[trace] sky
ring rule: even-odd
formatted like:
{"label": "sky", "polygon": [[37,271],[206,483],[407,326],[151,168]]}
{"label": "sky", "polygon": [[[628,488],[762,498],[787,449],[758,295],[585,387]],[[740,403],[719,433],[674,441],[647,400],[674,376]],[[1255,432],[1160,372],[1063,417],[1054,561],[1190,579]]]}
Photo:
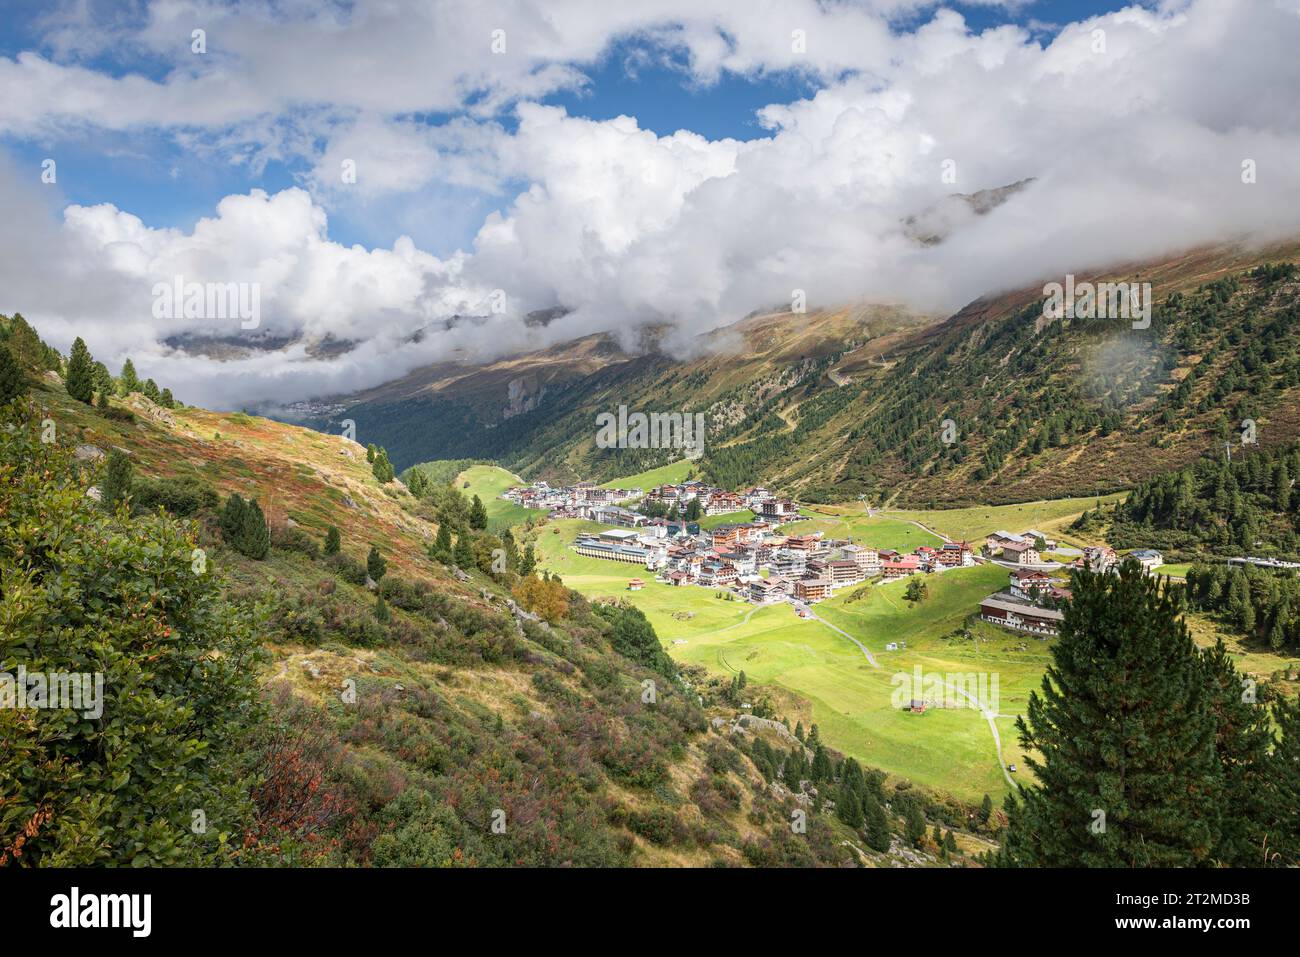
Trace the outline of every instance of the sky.
{"label": "sky", "polygon": [[[79,334],[115,372],[125,357],[185,401],[217,408],[264,408],[367,388],[447,357],[479,360],[603,330],[632,347],[645,325],[667,326],[674,354],[689,354],[700,334],[760,308],[780,308],[801,290],[812,308],[881,299],[928,311],[954,310],[979,295],[1214,241],[1264,242],[1300,233],[1300,0],[1018,0],[939,4],[922,0],[667,0],[422,0],[223,2],[213,0],[8,2],[0,31],[0,313],[21,312],[61,350]],[[257,316],[170,301],[176,286],[238,289]],[[950,197],[1030,178],[1033,183],[981,218]],[[948,238],[928,247],[905,224],[916,218]],[[222,362],[199,354],[193,344],[216,339],[229,347]],[[557,308],[565,314],[544,328],[524,322],[530,312]]]}

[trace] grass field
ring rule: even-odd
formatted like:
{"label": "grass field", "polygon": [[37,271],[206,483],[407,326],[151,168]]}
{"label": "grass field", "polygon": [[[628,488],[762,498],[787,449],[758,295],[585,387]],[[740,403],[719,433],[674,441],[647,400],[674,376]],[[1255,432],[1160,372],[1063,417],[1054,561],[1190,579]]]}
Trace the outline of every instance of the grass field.
{"label": "grass field", "polygon": [[[848,590],[814,607],[818,614],[864,643],[882,666],[874,669],[854,644],[821,622],[798,619],[789,605],[758,606],[723,599],[713,590],[691,586],[675,587],[647,580],[643,591],[629,592],[625,586],[631,577],[649,578],[641,568],[578,556],[568,547],[578,531],[603,527],[594,523],[569,520],[552,523],[537,532],[539,558],[570,587],[589,595],[625,598],[643,610],[675,659],[727,675],[744,670],[753,681],[786,689],[807,702],[824,739],[834,747],[886,771],[973,802],[989,792],[998,801],[1007,790],[986,719],[975,709],[936,709],[917,716],[892,707],[895,675],[910,675],[917,664],[925,673],[984,672],[998,674],[1000,699],[998,724],[1006,762],[1022,762],[1012,723],[1047,662],[1047,643],[974,622],[971,641],[946,637],[976,609],[979,600],[1006,583],[1007,571],[995,566],[978,566],[927,577],[930,597],[914,608],[902,600],[905,582],[873,587],[865,599],[847,602]],[[900,641],[907,647],[886,653],[885,644]]]}
{"label": "grass field", "polygon": [[478,494],[487,511],[490,531],[497,532],[533,519],[546,517],[546,510],[528,509],[498,497],[502,492],[511,487],[526,484],[521,478],[498,466],[476,465],[465,470],[458,475],[454,485],[468,497]]}
{"label": "grass field", "polygon": [[659,485],[680,483],[686,479],[694,466],[693,462],[687,459],[683,459],[677,462],[635,475],[619,478],[603,484],[602,488],[639,488],[646,491]]}
{"label": "grass field", "polygon": [[782,533],[793,535],[821,531],[828,537],[840,538],[851,537],[855,543],[908,553],[923,545],[936,545],[942,542],[941,538],[909,522],[895,518],[873,517],[864,513],[836,515],[816,513],[816,517],[809,518],[782,527]]}
{"label": "grass field", "polygon": [[[1010,505],[931,510],[887,510],[882,513],[885,517],[918,522],[953,539],[982,544],[982,539],[992,531],[1002,530],[1018,533],[1029,528],[1055,533],[1059,539],[1074,541],[1065,529],[1077,516],[1094,507],[1098,499],[1093,496],[1022,503]],[[1108,504],[1126,497],[1127,493],[1117,493],[1099,498],[1101,502]]]}

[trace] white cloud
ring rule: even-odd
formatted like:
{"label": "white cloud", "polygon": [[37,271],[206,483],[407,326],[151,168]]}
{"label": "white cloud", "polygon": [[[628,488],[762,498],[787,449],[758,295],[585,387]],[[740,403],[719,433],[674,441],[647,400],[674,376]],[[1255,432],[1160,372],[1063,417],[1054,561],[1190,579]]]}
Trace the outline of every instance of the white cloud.
{"label": "white cloud", "polygon": [[[0,128],[27,130],[69,124],[176,127],[208,149],[269,149],[310,159],[309,188],[228,197],[191,231],[153,229],[116,206],[70,207],[60,219],[0,169],[0,195],[21,212],[0,224],[0,278],[9,298],[63,346],[79,331],[99,351],[127,355],[182,397],[219,406],[285,400],[370,386],[437,358],[487,354],[602,329],[628,331],[662,320],[699,332],[804,290],[814,306],[863,297],[906,301],[923,309],[953,308],[996,289],[1240,235],[1267,237],[1300,234],[1300,57],[1300,2],[1209,0],[1126,10],[1068,27],[1046,48],[1014,26],[972,35],[958,14],[942,10],[912,33],[892,34],[884,17],[913,5],[771,4],[764,16],[745,17],[734,3],[672,1],[647,13],[594,2],[438,9],[415,17],[402,5],[365,6],[345,33],[340,22],[296,6],[272,18],[260,5],[241,17],[179,1],[159,6],[131,42],[159,56],[189,22],[207,23],[211,50],[240,50],[153,80],[121,80],[44,60],[0,61],[0,84],[15,77],[27,99],[0,107]],[[542,90],[583,82],[573,68],[602,56],[612,38],[636,33],[685,50],[696,79],[799,67],[788,40],[793,28],[808,30],[806,68],[824,80],[816,96],[760,111],[769,139],[712,141],[687,131],[659,137],[628,117],[596,122],[527,101]],[[229,323],[151,318],[151,285],[176,273],[204,281],[260,281],[264,332],[312,341],[330,337],[360,343],[350,354],[323,362],[306,357],[305,346],[220,364],[170,353],[155,343],[177,334],[237,335]],[[495,194],[518,181],[526,186],[482,223],[471,249],[437,258],[402,238],[389,249],[347,248],[329,238],[326,207],[403,202],[423,209],[431,196]],[[1037,182],[987,217],[965,217],[947,243],[922,249],[906,237],[900,222],[955,191],[972,192],[1031,176]],[[518,322],[525,312],[558,304],[575,310],[540,333]],[[505,314],[444,327],[450,315],[483,314],[494,288],[505,290]],[[495,61],[483,50],[497,21],[519,61]],[[430,125],[419,111],[467,107],[452,121]],[[358,164],[355,187],[339,182],[340,165],[349,158]],[[1241,183],[1245,159],[1258,163],[1258,183]],[[940,180],[944,160],[956,162],[956,184]],[[494,109],[522,98],[505,117]]]}

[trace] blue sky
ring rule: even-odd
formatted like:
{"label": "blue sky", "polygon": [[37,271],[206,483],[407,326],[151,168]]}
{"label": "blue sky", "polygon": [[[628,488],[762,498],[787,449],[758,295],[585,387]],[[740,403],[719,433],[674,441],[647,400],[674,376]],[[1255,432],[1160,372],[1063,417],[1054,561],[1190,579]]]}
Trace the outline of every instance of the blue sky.
{"label": "blue sky", "polygon": [[[305,160],[271,161],[259,170],[195,155],[180,147],[168,132],[149,130],[114,133],[90,128],[53,138],[0,137],[0,144],[20,165],[35,166],[57,150],[61,196],[66,202],[87,205],[109,202],[155,226],[190,229],[198,218],[210,216],[221,197],[258,188],[273,192],[302,183],[311,166]],[[711,139],[748,140],[770,136],[754,115],[764,105],[789,102],[814,94],[822,84],[807,75],[786,71],[740,76],[725,72],[707,86],[694,80],[682,63],[638,40],[621,39],[612,44],[595,65],[581,68],[588,81],[580,90],[567,90],[540,97],[540,102],[564,107],[570,114],[603,121],[622,114],[635,117],[640,127],[664,136],[684,128]],[[398,235],[410,234],[421,247],[442,256],[468,246],[487,212],[504,209],[524,183],[509,179],[498,193],[432,189],[413,206],[409,198],[378,198],[364,203],[329,206],[331,237],[342,243],[389,246]],[[943,4],[961,13],[975,32],[1011,23],[1029,27],[1040,42],[1050,42],[1055,26],[1131,5],[1119,0],[1041,0],[1012,8],[960,3]],[[12,58],[27,50],[52,55],[47,0],[10,0],[0,27],[0,56]],[[114,76],[135,74],[162,81],[170,70],[164,61],[112,49],[75,62]],[[934,15],[932,7],[896,21],[897,30],[911,30]],[[115,24],[138,25],[141,17],[115,10]],[[441,112],[425,118],[431,125],[445,122],[454,114]],[[516,124],[508,111],[497,118],[508,131]]]}

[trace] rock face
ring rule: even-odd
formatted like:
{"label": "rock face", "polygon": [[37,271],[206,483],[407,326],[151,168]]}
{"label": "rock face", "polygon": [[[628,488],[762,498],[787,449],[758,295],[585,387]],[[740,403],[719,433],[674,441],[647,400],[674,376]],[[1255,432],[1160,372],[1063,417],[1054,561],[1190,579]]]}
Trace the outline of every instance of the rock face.
{"label": "rock face", "polygon": [[96,446],[88,444],[78,445],[74,451],[75,458],[80,461],[89,461],[93,462],[104,458],[105,454],[104,450]]}

